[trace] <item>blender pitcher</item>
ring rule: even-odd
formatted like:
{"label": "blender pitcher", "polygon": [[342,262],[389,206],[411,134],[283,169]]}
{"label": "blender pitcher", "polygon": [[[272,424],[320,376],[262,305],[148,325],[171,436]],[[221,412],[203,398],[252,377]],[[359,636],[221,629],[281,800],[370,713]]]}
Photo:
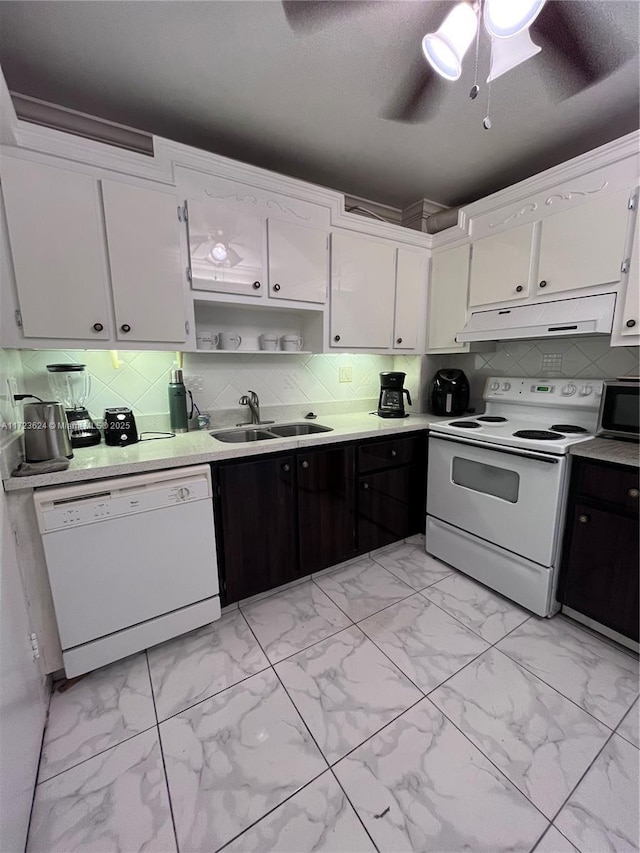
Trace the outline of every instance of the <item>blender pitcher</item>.
{"label": "blender pitcher", "polygon": [[101,440],[100,432],[92,420],[86,407],[86,403],[90,395],[91,383],[89,374],[86,370],[86,365],[82,364],[69,363],[47,365],[49,384],[53,395],[64,404],[71,434],[71,445],[75,448],[86,447],[98,444]]}

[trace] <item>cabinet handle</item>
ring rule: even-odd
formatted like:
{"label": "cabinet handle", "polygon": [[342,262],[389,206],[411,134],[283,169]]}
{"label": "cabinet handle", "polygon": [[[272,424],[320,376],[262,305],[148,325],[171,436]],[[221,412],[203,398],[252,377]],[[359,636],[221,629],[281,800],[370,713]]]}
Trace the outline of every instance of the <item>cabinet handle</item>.
{"label": "cabinet handle", "polygon": [[581,523],[588,523],[590,519],[591,518],[587,515],[579,515],[577,520]]}
{"label": "cabinet handle", "polygon": [[261,285],[262,284],[258,281],[254,281],[252,287],[253,285],[253,289],[257,290],[260,289]]}
{"label": "cabinet handle", "polygon": [[341,338],[340,339],[340,335],[335,335],[334,337],[334,341],[339,342]]}
{"label": "cabinet handle", "polygon": [[391,450],[391,457],[396,457],[397,455],[397,451],[395,450]]}
{"label": "cabinet handle", "polygon": [[626,326],[629,328],[633,328],[636,324],[636,320],[632,319],[626,321]]}
{"label": "cabinet handle", "polygon": [[518,285],[515,289],[517,293],[521,293],[523,290],[524,289],[522,285]]}
{"label": "cabinet handle", "polygon": [[128,324],[122,324],[120,328],[120,330],[124,333],[129,333],[131,330],[131,326]]}
{"label": "cabinet handle", "polygon": [[285,472],[289,472],[291,468],[290,464],[286,463],[284,465],[283,463],[282,470]]}
{"label": "cabinet handle", "polygon": [[547,285],[547,281],[545,280],[541,280],[539,283],[539,287],[542,288],[546,287]]}
{"label": "cabinet handle", "polygon": [[280,284],[276,283],[273,288],[274,290],[274,291],[278,292],[282,289],[281,288]]}
{"label": "cabinet handle", "polygon": [[404,340],[400,337],[398,338],[397,339],[397,344],[401,344],[403,341]]}
{"label": "cabinet handle", "polygon": [[102,323],[97,322],[93,324],[93,329],[95,332],[99,332],[103,331],[104,327]]}
{"label": "cabinet handle", "polygon": [[302,468],[307,469],[309,468],[309,462],[305,460],[303,462],[302,460],[301,466]]}
{"label": "cabinet handle", "polygon": [[369,483],[365,482],[362,483],[362,488],[366,490],[369,489]]}
{"label": "cabinet handle", "polygon": [[637,499],[640,495],[640,491],[635,488],[633,488],[628,491],[628,496],[633,499]]}

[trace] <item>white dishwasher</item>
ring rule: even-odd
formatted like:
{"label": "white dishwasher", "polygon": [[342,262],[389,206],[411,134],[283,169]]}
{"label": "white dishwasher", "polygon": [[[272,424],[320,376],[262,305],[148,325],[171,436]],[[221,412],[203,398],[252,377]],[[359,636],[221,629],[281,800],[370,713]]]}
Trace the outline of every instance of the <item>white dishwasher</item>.
{"label": "white dishwasher", "polygon": [[219,591],[210,469],[204,465],[75,485],[37,490],[34,499],[45,554],[67,677],[76,676],[220,618]]}

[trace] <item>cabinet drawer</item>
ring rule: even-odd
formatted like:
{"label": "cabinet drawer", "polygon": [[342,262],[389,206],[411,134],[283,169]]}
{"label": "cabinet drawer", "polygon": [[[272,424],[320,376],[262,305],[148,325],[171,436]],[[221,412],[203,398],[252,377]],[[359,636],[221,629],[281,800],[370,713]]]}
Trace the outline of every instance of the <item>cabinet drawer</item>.
{"label": "cabinet drawer", "polygon": [[412,461],[416,439],[416,437],[380,441],[360,446],[358,452],[358,464],[360,473],[403,465]]}
{"label": "cabinet drawer", "polygon": [[611,467],[594,463],[581,461],[578,470],[578,495],[584,498],[589,498],[603,502],[609,503],[621,508],[638,511],[639,501],[639,471],[621,467]]}

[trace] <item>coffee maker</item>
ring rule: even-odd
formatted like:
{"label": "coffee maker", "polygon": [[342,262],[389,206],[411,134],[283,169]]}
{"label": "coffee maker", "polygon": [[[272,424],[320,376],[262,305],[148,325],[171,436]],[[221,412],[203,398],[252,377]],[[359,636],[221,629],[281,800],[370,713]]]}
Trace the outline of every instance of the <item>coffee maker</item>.
{"label": "coffee maker", "polygon": [[86,371],[86,364],[64,363],[47,365],[49,384],[52,392],[57,399],[61,400],[65,407],[71,435],[71,446],[75,448],[92,446],[100,443],[101,439],[100,431],[92,420],[85,404],[90,395],[91,384],[89,375]]}
{"label": "coffee maker", "polygon": [[431,384],[430,401],[431,412],[436,415],[443,416],[458,416],[465,413],[469,404],[470,389],[468,379],[462,370],[456,369],[442,369],[437,371]]}
{"label": "coffee maker", "polygon": [[406,376],[405,372],[380,372],[380,393],[377,413],[379,417],[388,418],[403,418],[409,415],[405,413],[404,406],[404,395],[406,395],[408,404],[412,405],[409,390],[402,387]]}

